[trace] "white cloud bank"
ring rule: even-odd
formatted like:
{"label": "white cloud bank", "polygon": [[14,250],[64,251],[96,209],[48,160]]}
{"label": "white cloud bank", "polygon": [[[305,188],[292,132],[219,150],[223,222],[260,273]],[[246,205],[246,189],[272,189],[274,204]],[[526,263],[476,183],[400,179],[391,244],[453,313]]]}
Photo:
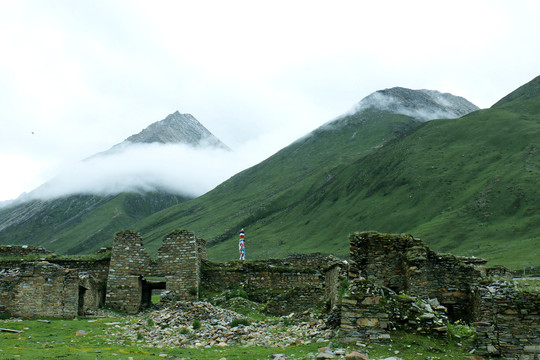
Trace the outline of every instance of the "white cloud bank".
{"label": "white cloud bank", "polygon": [[137,192],[159,190],[195,197],[201,195],[249,165],[251,161],[246,157],[233,152],[215,148],[196,148],[185,145],[151,143],[153,144],[134,144],[109,154],[100,154],[83,161],[78,162],[67,168],[58,176],[24,196],[24,200],[39,199],[45,200],[73,194],[85,194],[108,195],[124,192]]}

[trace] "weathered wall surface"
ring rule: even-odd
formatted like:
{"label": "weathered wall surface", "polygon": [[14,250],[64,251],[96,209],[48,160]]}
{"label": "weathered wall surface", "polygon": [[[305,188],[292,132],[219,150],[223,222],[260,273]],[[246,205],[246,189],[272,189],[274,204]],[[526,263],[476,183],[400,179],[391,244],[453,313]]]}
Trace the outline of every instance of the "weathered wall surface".
{"label": "weathered wall surface", "polygon": [[78,300],[79,292],[77,271],[64,268],[58,265],[43,261],[23,263],[19,268],[14,268],[9,272],[3,272],[0,276],[0,303],[2,308],[11,315],[28,318],[37,317],[53,317],[57,318],[74,317],[78,312]]}
{"label": "weathered wall surface", "polygon": [[471,320],[475,317],[471,311],[474,300],[474,289],[482,279],[482,273],[473,266],[467,264],[450,254],[438,254],[429,249],[421,240],[409,236],[382,234],[371,232],[351,234],[350,241],[351,277],[361,276],[378,285],[388,287],[397,293],[404,292],[414,296],[425,298],[437,298],[440,303],[448,308],[450,320]]}
{"label": "weathered wall surface", "polygon": [[[351,281],[349,292],[343,299],[341,321],[342,334],[348,341],[357,338],[384,341],[388,335],[388,322],[399,327],[402,309],[414,310],[416,304],[412,301],[409,306],[388,306],[401,304],[406,305],[407,297],[398,293],[405,293],[424,300],[436,308],[437,302],[448,308],[448,314],[451,321],[459,320],[474,323],[477,330],[477,344],[481,355],[503,356],[509,359],[532,360],[540,359],[540,294],[515,289],[511,279],[492,283],[484,275],[483,261],[479,259],[461,259],[451,255],[435,253],[419,240],[410,236],[392,235],[367,232],[352,234],[350,238],[351,264],[349,274]],[[431,322],[441,316],[427,313],[416,316],[412,324],[420,329],[428,329],[431,334],[444,333],[444,327],[439,321]],[[506,271],[488,269],[487,273],[508,276]],[[393,294],[383,289],[393,290]],[[407,314],[408,319],[415,317]]]}
{"label": "weathered wall surface", "polygon": [[511,281],[499,281],[478,289],[480,300],[478,321],[474,323],[477,330],[477,342],[480,355],[503,356],[508,359],[533,360],[540,359],[540,297],[538,293],[516,290]]}
{"label": "weathered wall surface", "polygon": [[194,234],[186,230],[182,230],[170,234],[164,237],[162,245],[158,250],[157,263],[157,267],[158,271],[167,276],[167,289],[173,292],[181,299],[198,299],[198,295],[201,273],[201,261],[206,260],[206,244],[204,240],[200,238],[196,238]]}
{"label": "weathered wall surface", "polygon": [[325,257],[316,255],[312,257],[308,254],[301,256],[296,255],[282,259],[273,259],[247,262],[239,261],[221,264],[206,262],[202,269],[202,278],[203,286],[214,290],[235,289],[243,289],[250,300],[267,303],[267,311],[276,314],[288,314],[292,312],[296,312],[323,305],[334,294],[337,298],[336,290],[328,291],[326,284],[335,290],[338,286],[331,281],[338,281],[338,268],[333,266],[334,272],[327,272],[328,268],[336,258],[332,257]]}
{"label": "weathered wall surface", "polygon": [[53,253],[41,247],[38,247],[26,245],[0,245],[0,256],[5,257],[24,257],[30,255],[49,255],[53,254]]}
{"label": "weathered wall surface", "polygon": [[110,257],[105,257],[105,258],[93,260],[62,259],[48,259],[47,261],[61,266],[65,268],[75,269],[81,274],[86,274],[97,279],[101,281],[105,284],[109,273]]}
{"label": "weathered wall surface", "polygon": [[151,291],[144,279],[150,277],[164,277],[166,282],[166,289],[172,291],[178,300],[187,300],[198,299],[198,290],[200,282],[200,263],[206,256],[206,245],[203,239],[197,238],[190,231],[178,230],[165,236],[156,261],[151,259],[144,247],[142,238],[138,233],[131,231],[125,231],[115,234],[107,284],[106,303],[109,307],[130,313],[135,313],[141,310],[148,296],[144,291]]}
{"label": "weathered wall surface", "polygon": [[406,295],[397,294],[387,288],[383,288],[363,278],[353,280],[347,292],[342,299],[341,312],[341,328],[343,340],[348,341],[362,340],[380,343],[389,341],[391,330],[397,329],[438,336],[445,336],[447,329],[445,325],[447,321],[444,307],[439,306],[435,300],[428,301]]}

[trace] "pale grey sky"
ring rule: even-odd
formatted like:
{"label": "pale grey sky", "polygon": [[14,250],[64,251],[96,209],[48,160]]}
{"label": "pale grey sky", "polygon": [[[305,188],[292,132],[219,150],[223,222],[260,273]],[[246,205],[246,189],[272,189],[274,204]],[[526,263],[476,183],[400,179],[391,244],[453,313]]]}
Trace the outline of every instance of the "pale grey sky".
{"label": "pale grey sky", "polygon": [[35,188],[62,171],[69,172],[79,160],[106,149],[175,111],[190,113],[237,153],[225,177],[261,160],[317,127],[354,107],[357,102],[374,91],[394,86],[437,90],[464,97],[483,108],[490,106],[506,94],[540,74],[540,49],[538,45],[540,4],[537,0],[373,1],[235,1],[50,0],[46,1],[2,0],[0,4],[0,126],[0,201],[14,198]]}

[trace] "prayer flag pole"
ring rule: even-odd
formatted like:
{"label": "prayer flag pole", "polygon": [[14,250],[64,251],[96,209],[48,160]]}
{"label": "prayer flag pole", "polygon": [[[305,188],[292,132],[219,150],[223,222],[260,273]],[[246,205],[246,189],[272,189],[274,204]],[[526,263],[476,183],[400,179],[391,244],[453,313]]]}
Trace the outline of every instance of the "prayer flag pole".
{"label": "prayer flag pole", "polygon": [[241,229],[240,233],[239,248],[240,256],[240,260],[245,260],[245,243],[244,236],[245,238],[244,229]]}

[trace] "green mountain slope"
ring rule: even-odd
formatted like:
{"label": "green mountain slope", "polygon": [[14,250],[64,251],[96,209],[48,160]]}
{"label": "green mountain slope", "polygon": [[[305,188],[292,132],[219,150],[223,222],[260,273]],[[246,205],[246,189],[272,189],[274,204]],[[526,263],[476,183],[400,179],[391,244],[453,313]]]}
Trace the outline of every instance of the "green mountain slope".
{"label": "green mountain slope", "polygon": [[[112,196],[74,195],[52,200],[43,201],[37,200],[21,204],[12,208],[0,210],[0,219],[5,227],[0,232],[0,244],[26,244],[39,245],[56,252],[64,254],[73,254],[93,252],[97,251],[100,247],[112,245],[112,237],[115,232],[128,228],[133,227],[136,222],[153,213],[184,201],[186,197],[158,192],[149,192],[144,194],[126,193]],[[14,218],[13,225],[9,226],[10,218]]]}
{"label": "green mountain slope", "polygon": [[[511,93],[504,97],[491,107],[503,107],[507,105],[513,103],[518,106],[522,106],[522,103],[530,99],[536,98],[540,92],[540,75],[534,79],[520,87]],[[519,110],[520,109],[514,109]]]}
{"label": "green mountain slope", "polygon": [[[483,257],[496,264],[517,268],[540,265],[540,196],[537,191],[540,167],[538,152],[540,145],[540,94],[534,90],[539,78],[517,90],[529,93],[525,98],[517,96],[490,109],[479,111],[455,120],[434,120],[420,125],[403,116],[374,111],[369,112],[369,120],[357,114],[349,117],[350,127],[336,127],[335,132],[318,132],[289,146],[264,162],[235,176],[204,196],[159,212],[138,223],[136,228],[143,233],[148,248],[155,249],[163,235],[174,228],[188,228],[209,241],[209,257],[217,261],[237,258],[237,231],[244,226],[246,232],[246,247],[248,258],[279,256],[292,252],[308,252],[319,251],[344,256],[348,253],[347,235],[353,231],[372,230],[394,233],[411,233],[422,238],[436,250]],[[379,134],[378,140],[373,140],[373,133]]]}
{"label": "green mountain slope", "polygon": [[[290,242],[283,234],[289,230],[281,225],[292,208],[321,193],[335,175],[338,168],[375,151],[386,142],[393,138],[404,136],[422,123],[408,116],[368,110],[358,114],[346,116],[331,124],[324,126],[280,151],[265,161],[236,175],[210,192],[198,198],[162,211],[139,222],[136,228],[144,235],[146,247],[153,251],[158,247],[163,236],[168,232],[176,228],[188,228],[208,240],[210,248],[221,245],[227,247],[236,240],[239,229],[243,227],[247,228],[248,235],[262,240],[250,244],[250,251],[258,257],[281,256],[294,251],[312,251],[310,244],[304,249],[298,248],[299,241]],[[220,254],[211,251],[211,256],[220,260],[236,258],[236,253],[227,250]],[[288,242],[286,246],[273,246],[274,241],[278,245],[282,242]]]}
{"label": "green mountain slope", "polygon": [[[327,191],[324,204],[314,211],[325,214],[342,212],[353,219],[347,224],[352,228],[356,222],[356,231],[373,229],[384,232],[411,233],[422,238],[436,250],[463,255],[476,255],[513,268],[525,266],[540,265],[540,196],[537,192],[540,166],[537,150],[540,145],[540,124],[538,115],[526,114],[491,109],[478,112],[457,120],[440,120],[429,122],[406,138],[385,147],[375,154],[345,168],[336,182]],[[328,199],[339,199],[339,203],[333,204]]]}

